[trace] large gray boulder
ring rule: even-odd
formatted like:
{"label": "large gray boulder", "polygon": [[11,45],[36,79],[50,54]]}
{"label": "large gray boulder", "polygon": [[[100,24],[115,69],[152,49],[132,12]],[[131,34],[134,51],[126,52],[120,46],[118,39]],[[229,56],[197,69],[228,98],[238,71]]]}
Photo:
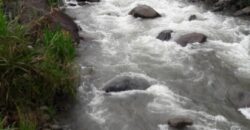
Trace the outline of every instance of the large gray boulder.
{"label": "large gray boulder", "polygon": [[142,18],[149,19],[160,17],[162,16],[155,10],[151,7],[147,5],[139,5],[137,6],[129,12],[129,15],[132,15],[137,18],[138,17]]}
{"label": "large gray boulder", "polygon": [[184,47],[185,46],[190,43],[194,43],[199,42],[197,43],[202,43],[206,42],[207,38],[207,36],[201,33],[188,33],[190,34],[186,34],[179,37],[176,41],[177,43]]}
{"label": "large gray boulder", "polygon": [[151,86],[152,84],[152,80],[140,74],[130,73],[125,73],[120,75],[119,75],[110,80],[104,85],[103,90],[108,93],[109,92],[116,92],[132,90],[144,90]]}

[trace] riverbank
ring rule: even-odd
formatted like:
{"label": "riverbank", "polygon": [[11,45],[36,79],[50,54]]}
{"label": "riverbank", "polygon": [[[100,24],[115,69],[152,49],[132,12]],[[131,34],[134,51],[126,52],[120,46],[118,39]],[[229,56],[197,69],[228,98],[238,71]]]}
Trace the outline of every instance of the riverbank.
{"label": "riverbank", "polygon": [[41,129],[52,130],[61,128],[57,121],[56,116],[69,110],[70,110],[75,101],[76,91],[76,86],[78,86],[78,68],[74,60],[76,56],[76,43],[80,42],[81,38],[78,33],[78,27],[71,18],[58,8],[59,5],[58,0],[50,0],[46,1],[42,0],[22,0],[18,1],[1,1],[0,22],[0,98],[0,129],[36,130]]}

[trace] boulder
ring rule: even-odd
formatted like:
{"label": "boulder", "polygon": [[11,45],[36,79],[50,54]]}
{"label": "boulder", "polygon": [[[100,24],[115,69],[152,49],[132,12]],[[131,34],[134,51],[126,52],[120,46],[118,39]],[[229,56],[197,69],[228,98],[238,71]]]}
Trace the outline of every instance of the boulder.
{"label": "boulder", "polygon": [[82,38],[79,35],[79,29],[77,25],[68,15],[63,12],[59,10],[55,10],[55,9],[48,14],[36,20],[33,20],[33,22],[31,22],[29,27],[30,27],[29,31],[30,35],[32,35],[33,38],[36,39],[36,37],[41,37],[42,33],[44,28],[48,27],[53,30],[57,29],[57,27],[61,27],[64,31],[70,32],[69,33],[74,41],[74,42],[79,43]]}
{"label": "boulder", "polygon": [[129,12],[129,15],[132,15],[137,18],[138,17],[147,19],[151,19],[159,17],[161,17],[161,15],[151,7],[147,5],[139,5],[137,6]]}
{"label": "boulder", "polygon": [[197,18],[197,16],[195,15],[191,15],[188,20],[191,21],[198,19]]}
{"label": "boulder", "polygon": [[207,36],[203,34],[199,33],[188,33],[190,34],[183,35],[179,37],[176,41],[177,43],[184,47],[185,46],[190,43],[194,43],[199,42],[197,43],[202,43],[206,42],[207,38]]}
{"label": "boulder", "polygon": [[244,8],[240,10],[239,10],[234,13],[234,16],[239,16],[250,15],[250,6]]}
{"label": "boulder", "polygon": [[81,37],[79,35],[79,29],[78,25],[74,22],[72,18],[63,12],[59,10],[52,10],[52,11],[48,16],[48,17],[52,22],[53,24],[58,25],[59,25],[64,29],[69,32],[70,32],[71,35],[73,39],[76,43],[80,43]]}
{"label": "boulder", "polygon": [[157,37],[157,39],[159,39],[163,41],[167,41],[171,39],[171,33],[174,31],[170,30],[165,30],[161,32]]}
{"label": "boulder", "polygon": [[193,123],[192,119],[184,117],[176,117],[178,118],[173,118],[168,120],[168,124],[169,126],[174,128],[181,129],[185,128],[185,127],[193,125]]}
{"label": "boulder", "polygon": [[151,86],[152,84],[152,82],[147,79],[147,78],[143,76],[138,74],[134,74],[132,75],[129,73],[126,73],[119,75],[110,80],[104,85],[103,90],[108,93],[111,92],[116,92],[132,90],[144,90]]}

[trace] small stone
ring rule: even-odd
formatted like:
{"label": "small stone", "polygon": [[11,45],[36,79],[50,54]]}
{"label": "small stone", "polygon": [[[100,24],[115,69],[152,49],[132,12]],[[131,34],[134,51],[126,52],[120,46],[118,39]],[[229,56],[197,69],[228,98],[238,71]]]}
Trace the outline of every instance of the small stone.
{"label": "small stone", "polygon": [[197,18],[197,16],[195,15],[191,15],[188,20],[191,21],[198,19]]}
{"label": "small stone", "polygon": [[157,39],[159,39],[163,41],[167,41],[171,39],[171,33],[174,31],[170,30],[165,30],[161,32],[157,37]]}

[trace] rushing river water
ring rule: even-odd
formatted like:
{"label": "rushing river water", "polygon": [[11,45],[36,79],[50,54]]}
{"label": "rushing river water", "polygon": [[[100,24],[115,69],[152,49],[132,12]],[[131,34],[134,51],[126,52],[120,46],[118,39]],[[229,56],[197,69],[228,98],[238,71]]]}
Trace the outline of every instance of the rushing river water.
{"label": "rushing river water", "polygon": [[[194,125],[186,130],[250,130],[250,124],[249,116],[250,110],[246,108],[237,108],[234,100],[238,93],[247,93],[250,89],[250,24],[246,21],[213,13],[195,5],[189,4],[181,0],[102,0],[101,2],[67,9],[67,12],[77,20],[83,31],[86,41],[80,45],[78,63],[81,65],[82,83],[79,89],[79,96],[81,103],[79,108],[75,110],[74,121],[74,130],[173,130],[167,126],[168,119],[178,116],[184,116],[193,119]],[[105,83],[111,79],[125,73],[132,76],[140,76],[156,82],[146,90],[135,90],[116,93],[105,94],[101,89]],[[131,17],[128,12],[139,4],[144,4],[149,5],[159,12],[163,16],[159,18],[146,20]],[[181,35],[192,32],[197,32],[202,33],[208,36],[208,41],[203,45],[194,44],[183,47],[175,43],[175,39]],[[174,31],[171,41],[161,41],[155,38],[164,29],[170,29]],[[188,21],[188,17],[193,14],[197,15],[198,19],[193,21]],[[249,98],[241,100],[250,100]]]}

